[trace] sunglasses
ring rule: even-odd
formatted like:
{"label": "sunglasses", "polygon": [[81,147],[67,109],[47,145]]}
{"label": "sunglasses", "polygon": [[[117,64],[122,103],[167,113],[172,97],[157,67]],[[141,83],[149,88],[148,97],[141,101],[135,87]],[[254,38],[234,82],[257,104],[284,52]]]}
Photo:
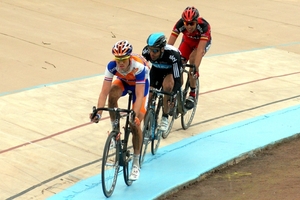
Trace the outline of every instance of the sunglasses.
{"label": "sunglasses", "polygon": [[157,53],[161,50],[160,49],[154,48],[148,48],[150,52]]}
{"label": "sunglasses", "polygon": [[130,56],[125,56],[119,57],[115,56],[115,60],[118,61],[122,61],[126,60],[130,58]]}
{"label": "sunglasses", "polygon": [[191,25],[189,26],[193,26],[197,23],[195,21],[191,21],[191,22],[184,21],[184,25],[186,26]]}

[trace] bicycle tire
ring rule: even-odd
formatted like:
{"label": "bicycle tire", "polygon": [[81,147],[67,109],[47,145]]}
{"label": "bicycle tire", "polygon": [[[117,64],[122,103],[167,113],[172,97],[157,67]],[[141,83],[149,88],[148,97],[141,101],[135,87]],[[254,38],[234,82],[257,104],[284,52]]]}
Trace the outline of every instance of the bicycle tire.
{"label": "bicycle tire", "polygon": [[157,104],[157,106],[155,114],[155,124],[153,125],[157,125],[152,128],[154,130],[152,130],[154,134],[152,134],[151,151],[152,154],[155,155],[160,144],[161,136],[162,131],[160,130],[158,124],[157,126],[158,122],[158,119],[160,115],[160,111],[162,111],[162,106],[163,102],[162,99],[160,99]]}
{"label": "bicycle tire", "polygon": [[116,132],[112,132],[108,135],[104,148],[102,160],[101,177],[102,186],[103,192],[106,197],[110,197],[112,195],[115,188],[118,176],[120,166],[119,159],[119,155],[120,147],[119,142],[116,137],[117,137],[118,133]]}
{"label": "bicycle tire", "polygon": [[143,141],[140,154],[140,166],[141,168],[145,158],[145,156],[147,153],[147,148],[149,144],[152,140],[151,139],[151,131],[153,126],[154,120],[154,111],[153,109],[149,109],[146,114],[144,119],[143,136]]}
{"label": "bicycle tire", "polygon": [[177,105],[178,105],[177,99],[175,99],[173,108],[172,109],[169,113],[169,119],[168,117],[169,123],[168,129],[164,132],[162,132],[162,138],[165,139],[167,138],[172,129],[176,116],[177,112],[176,113],[177,109]]}
{"label": "bicycle tire", "polygon": [[[192,109],[188,110],[182,115],[181,116],[181,124],[183,129],[185,130],[189,128],[192,122],[196,112],[198,101],[200,85],[199,80],[198,78],[196,81],[196,87],[195,96],[194,107]],[[185,90],[183,94],[184,94],[184,102],[186,98],[187,97],[189,88],[189,84],[186,84],[186,86]]]}
{"label": "bicycle tire", "polygon": [[132,182],[134,181],[130,180],[129,179],[130,169],[129,164],[132,159],[131,154],[130,156],[130,152],[128,149],[125,154],[122,159],[124,159],[123,162],[123,174],[124,180],[126,185],[128,186],[132,185]]}

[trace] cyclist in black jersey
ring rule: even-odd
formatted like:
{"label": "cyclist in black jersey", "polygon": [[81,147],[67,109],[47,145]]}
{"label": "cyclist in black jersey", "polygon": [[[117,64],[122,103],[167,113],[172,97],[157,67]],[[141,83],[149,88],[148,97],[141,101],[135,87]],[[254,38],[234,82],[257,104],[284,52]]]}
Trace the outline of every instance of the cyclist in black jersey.
{"label": "cyclist in black jersey", "polygon": [[[152,65],[150,72],[150,87],[158,89],[162,89],[167,92],[177,92],[181,87],[181,74],[182,66],[181,57],[180,53],[178,49],[171,45],[166,44],[166,36],[162,33],[153,33],[148,37],[147,42],[147,46],[144,47],[142,54]],[[160,125],[162,131],[166,131],[168,128],[168,118],[169,108],[168,101],[171,96],[165,95],[163,101],[163,113]],[[149,99],[151,99],[152,95],[150,92]]]}

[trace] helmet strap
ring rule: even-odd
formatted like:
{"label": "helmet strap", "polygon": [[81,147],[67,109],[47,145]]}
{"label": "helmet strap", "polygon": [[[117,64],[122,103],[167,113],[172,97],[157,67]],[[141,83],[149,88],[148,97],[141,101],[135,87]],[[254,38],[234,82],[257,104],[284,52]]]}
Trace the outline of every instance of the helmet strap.
{"label": "helmet strap", "polygon": [[160,50],[160,58],[162,58],[164,53],[164,47],[161,47]]}

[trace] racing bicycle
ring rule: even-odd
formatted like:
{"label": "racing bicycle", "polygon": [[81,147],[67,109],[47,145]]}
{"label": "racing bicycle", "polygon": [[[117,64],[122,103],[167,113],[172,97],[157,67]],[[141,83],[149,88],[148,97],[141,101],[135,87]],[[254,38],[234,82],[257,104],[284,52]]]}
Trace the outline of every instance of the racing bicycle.
{"label": "racing bicycle", "polygon": [[[173,95],[173,93],[166,92],[162,90],[153,88],[150,88],[150,93],[152,93],[152,97],[150,100],[147,112],[144,118],[143,136],[143,140],[141,149],[140,158],[140,167],[144,161],[147,150],[148,145],[151,143],[151,152],[154,156],[155,155],[160,144],[161,136],[163,133],[158,123],[160,120],[162,115],[163,109],[163,95],[167,95],[171,96],[169,103],[172,103]],[[167,132],[168,130],[169,132],[172,127],[171,123],[168,127]]]}
{"label": "racing bicycle", "polygon": [[[129,96],[128,105],[127,109],[115,108],[109,108],[105,107],[99,108],[93,107],[92,119],[96,116],[98,111],[102,110],[112,112],[116,114],[116,118],[113,124],[113,130],[109,134],[106,140],[103,152],[101,172],[102,187],[104,195],[109,198],[113,194],[116,184],[119,172],[123,170],[123,174],[124,180],[127,186],[131,186],[132,182],[129,178],[130,169],[129,168],[129,164],[132,159],[132,155],[128,147],[128,141],[131,131],[129,123],[135,118],[135,113],[131,108],[132,92],[128,91]],[[123,135],[120,129],[120,121],[122,117],[126,117],[124,131]]]}
{"label": "racing bicycle", "polygon": [[[164,91],[151,88],[149,91],[153,93],[149,108],[148,109],[144,119],[143,136],[143,141],[141,149],[140,158],[140,167],[143,164],[147,150],[148,145],[151,143],[151,154],[155,155],[159,146],[161,138],[167,138],[173,126],[175,119],[181,118],[181,124],[183,129],[185,130],[189,128],[192,122],[195,115],[198,101],[199,91],[200,86],[198,78],[196,81],[196,86],[194,106],[192,109],[185,108],[185,102],[188,97],[189,93],[190,85],[188,77],[190,70],[185,68],[190,68],[193,73],[195,73],[195,65],[185,64],[185,67],[182,72],[183,79],[185,80],[183,86],[176,94],[165,92]],[[169,101],[170,106],[169,117],[169,125],[167,131],[164,132],[159,129],[158,122],[159,114],[162,109],[163,101],[163,95],[170,95],[171,97]]]}
{"label": "racing bicycle", "polygon": [[[184,64],[184,67],[182,71],[183,80],[185,80],[181,89],[182,90],[179,90],[177,94],[177,98],[174,99],[176,100],[171,101],[171,106],[169,114],[172,117],[169,117],[169,127],[168,131],[162,133],[162,136],[164,139],[167,138],[173,125],[175,119],[181,118],[181,125],[184,130],[188,129],[190,126],[192,122],[196,112],[198,102],[200,83],[199,84],[199,79],[196,80],[196,86],[194,106],[192,109],[187,109],[185,106],[186,99],[187,99],[189,95],[190,83],[188,77],[188,76],[191,70],[194,74],[196,69],[194,65],[186,64]],[[192,69],[190,70],[186,69],[188,68]]]}

